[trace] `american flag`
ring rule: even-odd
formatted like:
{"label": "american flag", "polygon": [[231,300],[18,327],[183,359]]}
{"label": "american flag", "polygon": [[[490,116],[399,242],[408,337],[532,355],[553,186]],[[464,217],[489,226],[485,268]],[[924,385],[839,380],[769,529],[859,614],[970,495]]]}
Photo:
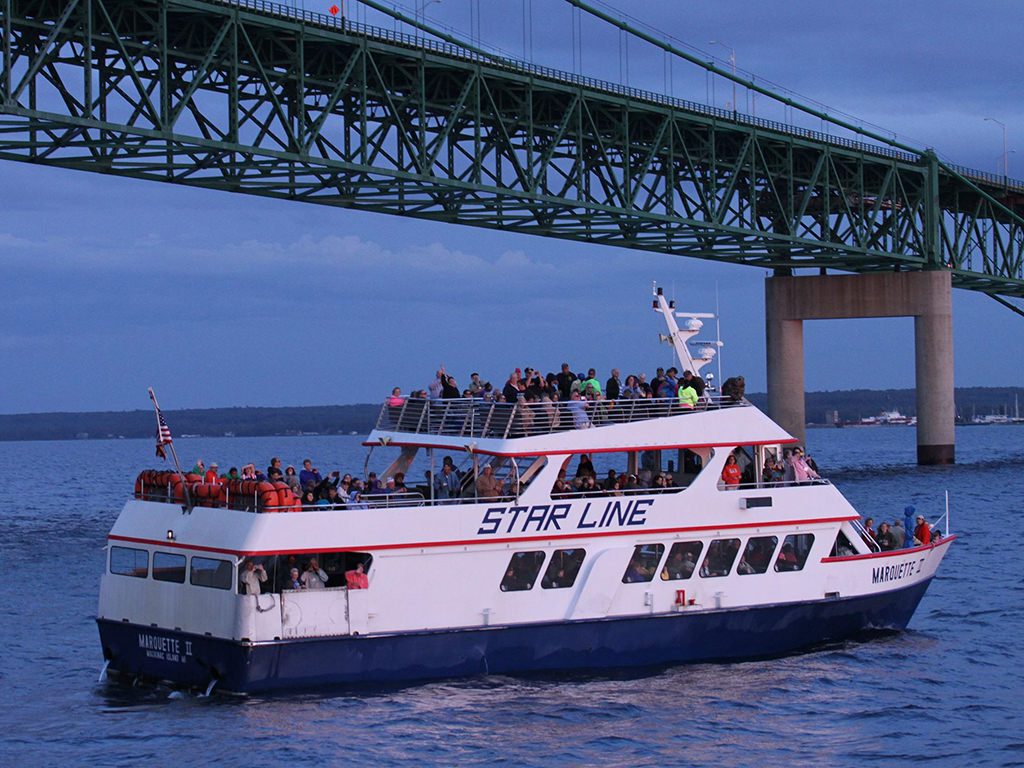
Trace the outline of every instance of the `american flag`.
{"label": "american flag", "polygon": [[152,387],[149,391],[150,397],[153,402],[157,418],[156,455],[161,458],[167,458],[162,446],[173,444],[173,439],[170,430],[158,405]]}

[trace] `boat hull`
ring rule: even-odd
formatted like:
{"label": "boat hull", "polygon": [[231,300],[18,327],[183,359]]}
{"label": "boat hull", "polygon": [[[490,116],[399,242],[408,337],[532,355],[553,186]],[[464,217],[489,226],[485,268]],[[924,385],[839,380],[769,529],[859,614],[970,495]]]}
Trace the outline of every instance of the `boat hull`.
{"label": "boat hull", "polygon": [[252,643],[227,640],[99,619],[99,632],[110,671],[118,675],[166,681],[175,685],[205,688],[215,679],[217,690],[244,693],[329,686],[400,682],[491,674],[649,667],[709,661],[735,661],[779,656],[858,636],[868,630],[904,630],[930,582],[930,578],[903,588],[864,596],[741,608],[687,609],[673,613],[607,619],[383,635],[350,636]]}

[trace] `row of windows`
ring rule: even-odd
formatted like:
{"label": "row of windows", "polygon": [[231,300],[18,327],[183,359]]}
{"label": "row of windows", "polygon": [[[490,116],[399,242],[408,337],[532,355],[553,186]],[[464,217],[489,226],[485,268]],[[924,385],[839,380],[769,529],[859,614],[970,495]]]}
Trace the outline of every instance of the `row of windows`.
{"label": "row of windows", "polygon": [[[659,573],[663,581],[689,580],[696,570],[702,578],[724,577],[731,573],[741,548],[740,538],[712,539],[704,554],[704,543],[700,541],[677,542],[672,547]],[[786,537],[777,555],[778,536],[752,537],[748,539],[735,572],[739,575],[764,574],[771,565],[776,572],[802,571],[813,544],[814,534],[793,534]],[[526,551],[513,554],[500,585],[501,591],[523,591],[532,589],[541,571],[545,558],[544,551]],[[573,587],[586,554],[584,549],[568,549],[554,551],[541,580],[544,590]],[[622,583],[645,583],[653,580],[665,553],[665,544],[644,544],[637,545],[622,578]]]}
{"label": "row of windows", "polygon": [[[296,588],[291,575],[294,569],[300,578],[314,560],[327,577],[326,587],[346,586],[345,573],[360,563],[369,574],[373,558],[368,552],[338,552],[256,556],[245,558],[262,567],[267,580],[259,583],[261,593],[279,592]],[[153,553],[152,576],[154,580],[181,584],[185,582],[187,564],[190,584],[221,589],[231,589],[233,564],[228,560],[196,556],[192,556],[190,566],[186,561],[186,555],[158,551]],[[109,567],[112,574],[146,579],[150,574],[148,550],[111,545]],[[240,578],[236,588],[241,595],[247,592]]]}
{"label": "row of windows", "polygon": [[[231,589],[233,566],[229,560],[192,556],[189,569],[189,580],[192,585],[222,589]],[[149,574],[149,554],[147,550],[117,546],[112,546],[110,552],[110,573],[145,579]],[[185,555],[158,551],[153,553],[152,576],[153,580],[176,583],[185,583],[187,560]]]}

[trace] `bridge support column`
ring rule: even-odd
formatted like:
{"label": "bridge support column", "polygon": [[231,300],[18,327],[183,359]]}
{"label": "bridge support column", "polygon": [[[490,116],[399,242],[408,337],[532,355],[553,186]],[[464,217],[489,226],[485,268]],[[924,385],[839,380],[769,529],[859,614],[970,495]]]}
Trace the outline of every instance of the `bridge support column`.
{"label": "bridge support column", "polygon": [[955,460],[951,280],[948,271],[929,271],[834,276],[772,277],[766,281],[766,318],[769,415],[794,436],[805,441],[803,320],[907,316],[915,317],[915,347],[917,411],[917,459],[919,464],[952,464]]}

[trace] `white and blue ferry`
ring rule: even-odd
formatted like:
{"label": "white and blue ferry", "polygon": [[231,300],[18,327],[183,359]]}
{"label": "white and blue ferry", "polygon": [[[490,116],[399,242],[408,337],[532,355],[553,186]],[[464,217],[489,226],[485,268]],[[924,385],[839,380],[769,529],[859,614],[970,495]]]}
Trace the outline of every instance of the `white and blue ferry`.
{"label": "white and blue ferry", "polygon": [[[879,629],[905,629],[954,537],[949,535],[925,545],[880,551],[840,492],[824,478],[803,483],[764,481],[761,467],[797,441],[744,399],[708,394],[692,409],[672,400],[624,400],[584,403],[489,403],[474,399],[388,401],[365,443],[383,478],[440,472],[446,456],[460,469],[456,498],[436,498],[432,483],[397,494],[368,496],[354,507],[303,507],[288,489],[268,484],[194,485],[183,506],[183,477],[144,471],[109,535],[97,619],[104,658],[110,675],[241,693],[281,689],[551,670],[596,670],[778,656]],[[707,315],[681,313],[656,290],[654,306],[663,316],[682,366],[698,373],[716,349],[693,340]],[[621,486],[582,491],[557,485],[561,471],[574,478],[581,465],[617,469]],[[291,568],[307,573],[314,559],[321,589],[295,588]],[[722,470],[731,455],[744,472],[738,485],[723,483]],[[361,565],[366,578],[347,579]]]}

